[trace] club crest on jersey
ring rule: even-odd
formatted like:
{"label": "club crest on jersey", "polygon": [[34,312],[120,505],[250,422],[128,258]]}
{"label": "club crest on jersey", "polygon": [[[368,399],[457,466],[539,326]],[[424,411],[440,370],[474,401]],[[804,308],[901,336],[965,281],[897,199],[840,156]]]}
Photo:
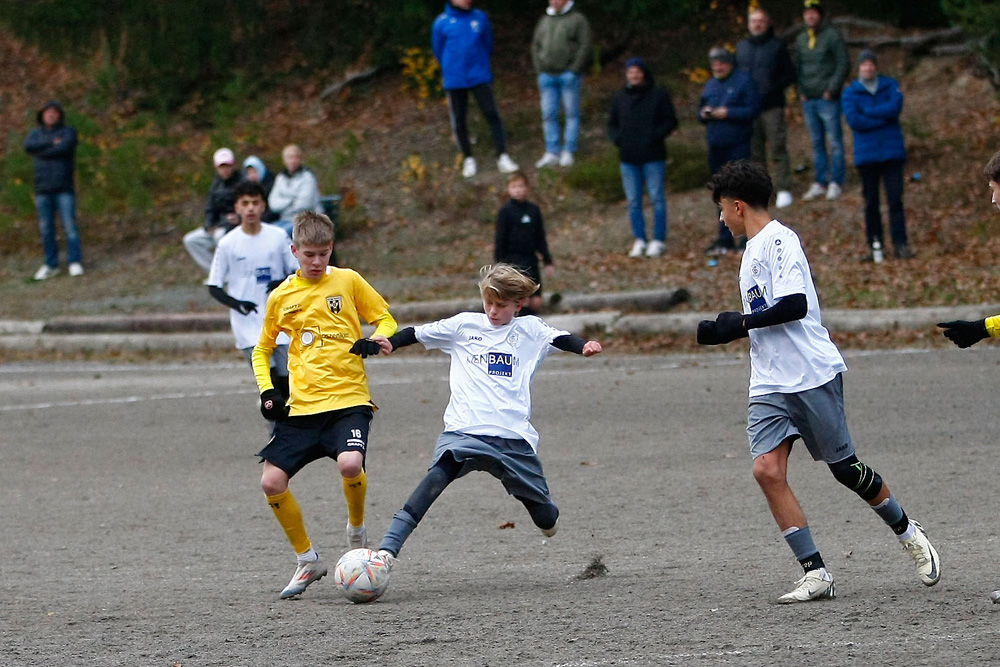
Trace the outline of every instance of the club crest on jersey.
{"label": "club crest on jersey", "polygon": [[486,354],[487,360],[487,371],[489,375],[493,375],[505,377],[511,377],[514,363],[513,355],[509,353],[503,353],[491,352]]}
{"label": "club crest on jersey", "polygon": [[330,310],[333,314],[339,314],[341,310],[342,306],[342,296],[333,296],[326,298],[327,303]]}
{"label": "club crest on jersey", "polygon": [[751,274],[755,279],[758,278],[761,272],[761,266],[760,261],[754,260],[751,266]]}
{"label": "club crest on jersey", "polygon": [[518,342],[518,332],[511,332],[506,338],[505,342],[513,347],[516,347]]}

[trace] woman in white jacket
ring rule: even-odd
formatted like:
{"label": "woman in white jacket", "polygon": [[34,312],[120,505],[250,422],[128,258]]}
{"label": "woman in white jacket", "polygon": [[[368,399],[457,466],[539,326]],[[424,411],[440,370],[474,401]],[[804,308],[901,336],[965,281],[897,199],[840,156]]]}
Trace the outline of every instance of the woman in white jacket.
{"label": "woman in white jacket", "polygon": [[316,177],[309,169],[302,164],[302,151],[298,145],[290,144],[283,149],[282,158],[285,168],[275,179],[273,187],[268,198],[268,207],[281,218],[273,224],[283,228],[291,237],[292,227],[292,220],[297,213],[306,210],[322,213],[323,209],[320,200],[320,194]]}

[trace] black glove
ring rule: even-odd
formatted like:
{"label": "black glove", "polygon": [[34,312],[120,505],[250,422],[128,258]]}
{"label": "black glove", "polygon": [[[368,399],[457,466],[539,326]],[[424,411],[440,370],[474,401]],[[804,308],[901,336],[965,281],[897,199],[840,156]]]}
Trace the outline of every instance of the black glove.
{"label": "black glove", "polygon": [[238,301],[235,307],[235,309],[243,315],[247,315],[253,312],[257,312],[257,306],[254,302],[248,301]]}
{"label": "black glove", "polygon": [[717,325],[717,334],[724,344],[748,336],[748,332],[743,323],[744,317],[744,313],[730,311],[726,311],[719,314],[716,321]]}
{"label": "black glove", "polygon": [[285,403],[285,399],[277,389],[271,388],[261,393],[260,400],[260,411],[264,418],[270,421],[281,421],[287,418],[289,410]]}
{"label": "black glove", "polygon": [[717,328],[717,322],[709,320],[702,320],[698,325],[696,338],[699,345],[715,345],[722,344],[724,341],[719,338]]}
{"label": "black glove", "polygon": [[961,348],[967,348],[984,339],[990,337],[985,324],[985,319],[976,321],[966,321],[960,320],[938,323],[937,326],[945,329],[944,336],[949,339]]}
{"label": "black glove", "polygon": [[375,341],[368,339],[360,339],[354,343],[350,350],[350,353],[361,356],[364,360],[369,356],[376,356],[380,353],[381,349],[380,345]]}

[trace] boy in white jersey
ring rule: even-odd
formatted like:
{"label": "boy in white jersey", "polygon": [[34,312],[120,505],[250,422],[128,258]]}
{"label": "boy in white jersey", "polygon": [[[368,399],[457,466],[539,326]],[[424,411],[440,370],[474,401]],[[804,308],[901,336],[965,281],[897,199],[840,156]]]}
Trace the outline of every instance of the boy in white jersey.
{"label": "boy in white jersey", "polygon": [[778,598],[780,604],[835,597],[834,581],[815,545],[803,511],[787,482],[787,461],[794,441],[801,437],[813,459],[825,461],[836,479],[864,499],[893,531],[916,566],[919,578],[925,586],[934,586],[940,578],[939,557],[919,524],[909,519],[878,473],[858,460],[848,431],[844,409],[842,375],[847,366],[823,325],[811,270],[796,233],[771,217],[766,207],[774,189],[764,166],[752,161],[740,160],[728,164],[711,179],[714,202],[721,207],[721,218],[735,237],[746,234],[748,241],[739,272],[743,312],[722,312],[715,321],[703,320],[697,328],[698,344],[718,345],[749,336],[751,368],[747,432],[754,461],[753,472],[780,530],[805,572],[792,591]]}
{"label": "boy in white jersey", "polygon": [[570,351],[588,357],[601,353],[602,345],[553,328],[535,316],[514,317],[539,286],[509,263],[483,267],[479,285],[485,313],[465,313],[420,326],[403,329],[388,339],[392,350],[419,342],[429,349],[439,349],[450,355],[451,398],[444,414],[445,430],[438,439],[433,461],[426,476],[395,515],[378,550],[391,566],[408,536],[448,484],[471,471],[485,471],[501,481],[508,493],[523,503],[535,525],[549,538],[555,534],[559,510],[551,499],[537,451],[539,436],[531,424],[530,383],[539,364],[555,350]]}
{"label": "boy in white jersey", "polygon": [[[273,438],[259,454],[263,461],[261,487],[271,508],[296,553],[297,565],[294,575],[280,595],[283,600],[303,593],[307,586],[326,575],[327,570],[308,537],[300,507],[289,489],[290,478],[309,463],[324,458],[336,459],[348,508],[347,543],[351,549],[367,546],[364,514],[367,483],[365,464],[369,430],[375,407],[369,392],[363,358],[390,350],[386,337],[396,332],[396,323],[381,295],[355,271],[328,266],[334,239],[334,226],[326,215],[304,210],[294,217],[292,250],[301,268],[275,289],[269,298],[260,337],[251,357],[261,399],[263,417],[277,422]],[[281,332],[290,336],[289,354],[290,392],[287,401],[271,382],[268,364]],[[361,319],[377,327],[371,339],[361,338]]]}
{"label": "boy in white jersey", "polygon": [[[286,233],[282,229],[262,222],[261,218],[266,208],[266,197],[260,182],[242,181],[234,188],[235,210],[241,223],[221,239],[215,252],[206,285],[211,296],[231,309],[230,320],[236,346],[243,354],[249,364],[263,324],[264,306],[270,292],[298,268]],[[271,359],[271,381],[287,399],[288,393],[288,376],[287,363],[288,337],[283,335],[279,340]]]}

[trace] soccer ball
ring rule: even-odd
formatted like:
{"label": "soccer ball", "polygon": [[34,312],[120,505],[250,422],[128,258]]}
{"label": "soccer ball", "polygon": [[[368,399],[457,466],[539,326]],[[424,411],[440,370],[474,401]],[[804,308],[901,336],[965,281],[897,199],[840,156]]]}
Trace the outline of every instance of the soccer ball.
{"label": "soccer ball", "polygon": [[390,579],[390,572],[388,564],[374,551],[366,548],[358,548],[346,552],[339,560],[336,565],[334,575],[334,581],[337,588],[346,598],[355,603],[367,603],[375,600],[382,595],[388,586]]}

